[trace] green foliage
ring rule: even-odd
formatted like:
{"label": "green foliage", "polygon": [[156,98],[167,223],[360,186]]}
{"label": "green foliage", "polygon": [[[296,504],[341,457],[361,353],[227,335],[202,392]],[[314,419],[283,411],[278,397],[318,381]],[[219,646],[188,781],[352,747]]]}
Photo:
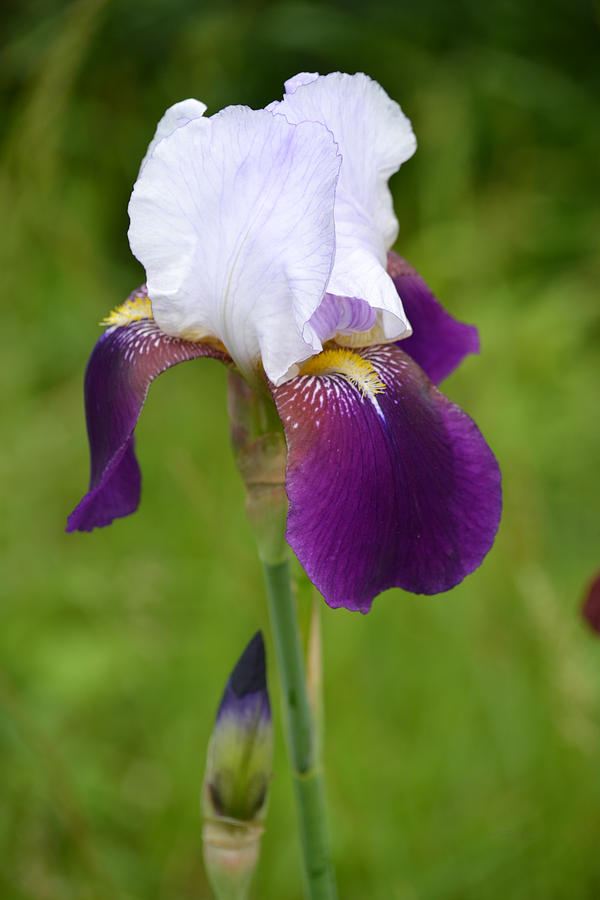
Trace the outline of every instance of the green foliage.
{"label": "green foliage", "polygon": [[[599,142],[597,28],[586,2],[495,0],[491,3],[293,2],[125,2],[37,0],[5,10],[5,47],[1,64],[3,349],[0,547],[3,556],[0,619],[0,895],[7,900],[208,898],[201,862],[199,799],[207,743],[231,655],[260,626],[268,635],[263,584],[243,506],[243,491],[228,445],[224,370],[210,360],[179,367],[154,384],[137,433],[145,486],[140,513],[92,535],[64,535],[64,520],[87,484],[87,457],[81,395],[82,374],[102,317],[143,279],[128,249],[126,205],[141,157],[163,110],[174,101],[196,95],[214,111],[230,102],[262,106],[279,95],[283,79],[300,70],[364,70],[380,81],[413,120],[420,147],[393,182],[402,232],[397,248],[419,268],[452,313],[480,327],[483,355],[469,359],[444,389],[480,423],[504,471],[505,511],[498,542],[482,568],[451,594],[428,599],[388,592],[368,616],[324,610],[326,761],[341,896],[350,900],[588,900],[600,896],[599,856],[600,646],[578,621],[578,607],[585,582],[599,566],[598,393],[599,360],[597,159]],[[300,891],[291,794],[279,727],[272,795],[255,897],[299,900]]]}

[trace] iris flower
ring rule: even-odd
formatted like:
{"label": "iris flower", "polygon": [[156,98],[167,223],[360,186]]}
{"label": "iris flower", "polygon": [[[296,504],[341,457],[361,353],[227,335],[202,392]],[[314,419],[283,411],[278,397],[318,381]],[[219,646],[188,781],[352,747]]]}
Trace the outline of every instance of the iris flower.
{"label": "iris flower", "polygon": [[208,118],[199,101],[185,100],[166,111],[145,157],[129,203],[131,249],[146,270],[146,282],[104,320],[107,328],[93,350],[86,373],[85,398],[91,457],[90,488],[68,520],[68,530],[89,531],[135,511],[140,501],[140,473],[134,452],[134,430],[152,379],[176,363],[201,357],[217,358],[273,398],[287,441],[286,489],[289,501],[286,537],[308,575],[330,606],[368,612],[375,595],[394,586],[426,595],[451,589],[479,565],[493,543],[501,510],[500,476],[496,460],[474,422],[436,387],[468,353],[478,352],[477,329],[453,319],[440,305],[417,272],[391,250],[398,229],[387,179],[416,151],[416,141],[409,120],[378,84],[365,75],[302,73],[286,82],[284,98],[259,111],[233,105]]}

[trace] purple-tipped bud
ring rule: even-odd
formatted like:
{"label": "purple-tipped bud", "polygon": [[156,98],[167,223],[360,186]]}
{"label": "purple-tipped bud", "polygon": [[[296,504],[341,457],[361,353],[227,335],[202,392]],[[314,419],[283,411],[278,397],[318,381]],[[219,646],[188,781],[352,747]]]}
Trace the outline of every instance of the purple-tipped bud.
{"label": "purple-tipped bud", "polygon": [[271,715],[266,679],[266,663],[264,643],[262,633],[258,630],[245,649],[232,672],[225,688],[217,714],[217,724],[223,716],[232,715],[239,718],[252,720],[256,717],[270,719]]}
{"label": "purple-tipped bud", "polygon": [[265,653],[262,634],[258,631],[243,652],[228,681],[221,700],[209,749],[206,780],[211,814],[243,821],[255,819],[260,813],[264,805],[271,773],[273,739],[272,734],[271,713],[266,681]]}
{"label": "purple-tipped bud", "polygon": [[271,713],[266,681],[265,651],[262,634],[257,632],[244,651],[228,680],[222,697],[209,747],[204,790],[204,858],[211,883],[218,898],[240,898],[245,896],[259,853],[260,840],[272,765],[273,743]]}

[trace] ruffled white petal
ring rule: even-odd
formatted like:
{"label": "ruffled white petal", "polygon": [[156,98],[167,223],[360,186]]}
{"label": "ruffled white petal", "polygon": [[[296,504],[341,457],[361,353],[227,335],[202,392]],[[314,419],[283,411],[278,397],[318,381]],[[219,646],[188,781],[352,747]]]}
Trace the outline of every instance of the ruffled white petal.
{"label": "ruffled white petal", "polygon": [[297,88],[304,85],[309,84],[319,78],[319,73],[298,73],[298,74],[288,79],[284,82],[285,94],[293,94]]}
{"label": "ruffled white petal", "polygon": [[205,104],[193,98],[190,98],[179,102],[168,108],[158,124],[153,138],[148,148],[140,167],[140,173],[159,142],[163,139],[171,134],[177,129],[189,123],[191,120],[202,117],[207,108]]}
{"label": "ruffled white petal", "polygon": [[362,73],[351,75],[336,73],[315,77],[309,73],[302,73],[287,81],[284,99],[267,107],[273,112],[283,114],[291,122],[315,121],[323,123],[333,134],[343,158],[336,195],[335,217],[336,229],[336,256],[328,291],[333,294],[364,299],[374,308],[380,310],[383,329],[387,340],[409,335],[410,329],[393,283],[385,271],[386,253],[396,239],[398,227],[387,179],[416,151],[416,141],[410,122],[399,107],[377,83]]}
{"label": "ruffled white petal", "polygon": [[208,334],[219,337],[243,373],[252,378],[261,361],[267,374],[276,385],[297,373],[297,365],[322,348],[316,341],[307,344],[301,330],[320,304],[330,276],[335,246],[333,206],[340,161],[332,135],[319,123],[290,124],[283,116],[231,106],[212,118],[196,118],[158,143],[136,182],[130,203],[130,242],[134,254],[146,268],[148,289],[156,322],[166,334],[193,339]]}

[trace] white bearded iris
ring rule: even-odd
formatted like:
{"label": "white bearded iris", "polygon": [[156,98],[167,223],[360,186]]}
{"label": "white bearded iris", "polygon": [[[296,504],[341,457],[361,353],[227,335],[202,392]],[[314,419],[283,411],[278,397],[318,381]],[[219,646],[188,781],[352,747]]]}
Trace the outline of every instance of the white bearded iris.
{"label": "white bearded iris", "polygon": [[[240,372],[279,416],[286,443],[287,539],[308,575],[330,606],[367,611],[376,595],[391,586],[426,594],[449,590],[477,567],[493,543],[501,510],[500,474],[496,461],[474,422],[435,387],[479,344],[476,328],[454,320],[440,305],[416,270],[390,250],[398,230],[387,180],[414,151],[416,143],[409,121],[381,87],[366,76],[301,74],[287,82],[284,98],[259,111],[232,106],[209,118],[202,103],[189,99],[171,108],[162,119],[141,168],[130,202],[132,250],[146,269],[147,281],[105,319],[106,329],[92,351],[84,381],[91,464],[89,489],[68,519],[68,530],[90,531],[138,509],[142,476],[134,453],[134,431],[152,380],[170,367],[188,360],[211,357]],[[416,330],[412,338],[401,299]]]}
{"label": "white bearded iris", "polygon": [[295,376],[304,362],[322,350],[324,342],[334,336],[353,344],[381,343],[408,336],[411,330],[392,280],[386,271],[386,253],[398,233],[387,180],[415,150],[416,142],[408,119],[377,83],[362,74],[351,76],[336,73],[323,77],[304,73],[287,82],[285,98],[262,111],[232,106],[211,117],[204,117],[205,105],[189,99],[167,111],[144,160],[129,205],[131,221],[129,236],[133,253],[145,267],[153,317],[160,329],[168,335],[194,341],[219,340],[244,375],[253,381],[262,368],[275,386]]}

